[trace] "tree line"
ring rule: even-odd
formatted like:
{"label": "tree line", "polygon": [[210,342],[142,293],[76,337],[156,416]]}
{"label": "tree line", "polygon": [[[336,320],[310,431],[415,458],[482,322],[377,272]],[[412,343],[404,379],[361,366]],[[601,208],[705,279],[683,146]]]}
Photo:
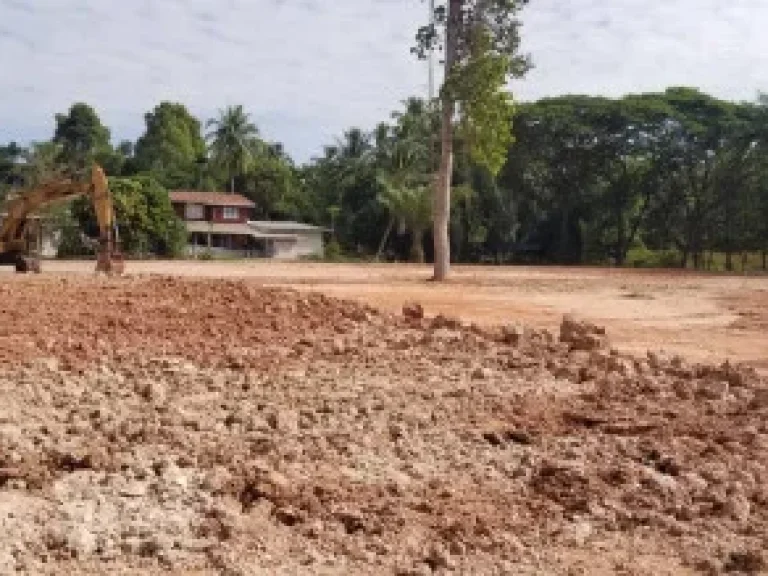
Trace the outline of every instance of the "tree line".
{"label": "tree line", "polygon": [[[708,267],[716,254],[728,270],[742,265],[743,257],[757,255],[763,267],[768,247],[768,99],[738,103],[721,100],[691,88],[672,88],[660,93],[630,95],[619,99],[567,95],[517,105],[509,129],[510,137],[496,169],[474,154],[467,131],[457,130],[450,139],[456,159],[452,166],[449,232],[453,262],[509,262],[594,263]],[[227,108],[203,125],[180,103],[163,102],[145,115],[145,132],[134,142],[110,143],[110,133],[91,106],[80,102],[58,116],[52,140],[22,147],[12,142],[0,147],[0,186],[5,193],[100,161],[110,177],[123,239],[129,252],[175,255],[184,247],[184,231],[169,205],[167,189],[236,191],[253,200],[259,218],[296,219],[331,228],[330,254],[369,259],[425,261],[433,259],[433,191],[441,157],[441,105],[412,97],[387,119],[370,129],[350,128],[303,166],[294,162],[279,143],[265,141],[241,105]],[[80,201],[57,213],[61,227],[69,231],[62,245],[63,254],[83,251],[77,230],[94,226],[87,203]]]}

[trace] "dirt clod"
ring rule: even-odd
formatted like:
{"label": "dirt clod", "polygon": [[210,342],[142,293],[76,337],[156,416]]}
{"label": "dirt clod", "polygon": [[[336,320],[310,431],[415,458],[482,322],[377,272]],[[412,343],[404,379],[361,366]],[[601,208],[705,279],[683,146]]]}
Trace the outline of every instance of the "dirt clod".
{"label": "dirt clod", "polygon": [[608,343],[605,329],[583,320],[576,320],[572,315],[565,315],[561,323],[559,340],[563,343],[568,344],[571,350],[580,350],[589,351],[607,348]]}

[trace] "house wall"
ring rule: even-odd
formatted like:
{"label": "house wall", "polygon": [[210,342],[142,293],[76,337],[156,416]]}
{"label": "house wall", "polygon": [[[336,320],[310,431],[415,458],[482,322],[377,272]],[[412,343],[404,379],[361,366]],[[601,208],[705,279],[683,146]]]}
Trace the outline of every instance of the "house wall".
{"label": "house wall", "polygon": [[[250,216],[250,209],[243,207],[236,207],[238,215],[236,219],[224,219],[224,207],[220,206],[204,206],[204,217],[201,219],[195,219],[195,221],[206,221],[220,223],[246,223]],[[176,214],[179,218],[185,221],[191,221],[186,217],[185,204],[181,203],[174,203],[173,207]]]}
{"label": "house wall", "polygon": [[268,255],[273,258],[278,259],[295,259],[308,256],[322,256],[324,253],[322,231],[310,232],[301,232],[296,234],[297,238],[284,240],[276,239],[269,240],[269,246]]}
{"label": "house wall", "polygon": [[246,223],[249,218],[249,208],[237,207],[237,218],[233,219],[224,218],[224,207],[220,206],[215,206],[211,208],[209,220],[218,223]]}
{"label": "house wall", "polygon": [[208,234],[204,233],[191,233],[187,247],[187,254],[191,256],[197,256],[208,252],[214,255],[236,257],[255,257],[263,254],[263,246],[259,246],[256,240],[244,235],[210,234],[211,246],[208,248]]}
{"label": "house wall", "polygon": [[295,248],[297,243],[294,239],[289,239],[284,240],[278,239],[271,239],[267,242],[269,247],[267,253],[268,256],[275,259],[294,259],[297,257]]}
{"label": "house wall", "polygon": [[294,249],[297,257],[308,256],[322,256],[324,253],[324,246],[322,232],[320,231],[299,232],[297,241]]}

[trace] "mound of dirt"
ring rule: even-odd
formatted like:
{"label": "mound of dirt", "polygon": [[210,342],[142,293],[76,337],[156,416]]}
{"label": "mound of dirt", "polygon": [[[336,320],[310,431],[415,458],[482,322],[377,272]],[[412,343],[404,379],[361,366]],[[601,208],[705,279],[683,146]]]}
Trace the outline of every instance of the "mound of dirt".
{"label": "mound of dirt", "polygon": [[418,304],[408,304],[399,317],[324,296],[229,281],[135,278],[108,280],[40,277],[11,280],[0,287],[5,304],[0,312],[0,391],[4,404],[0,423],[0,573],[283,574],[680,574],[764,571],[768,546],[768,385],[755,371],[733,364],[699,365],[657,351],[635,358],[610,349],[604,329],[566,317],[560,336],[518,325],[486,329],[444,316],[426,318]]}

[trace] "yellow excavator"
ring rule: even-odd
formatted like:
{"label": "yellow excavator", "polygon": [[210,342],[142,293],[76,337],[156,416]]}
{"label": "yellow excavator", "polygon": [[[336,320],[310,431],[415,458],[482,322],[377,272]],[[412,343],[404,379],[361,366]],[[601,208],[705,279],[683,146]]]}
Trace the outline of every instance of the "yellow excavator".
{"label": "yellow excavator", "polygon": [[35,212],[47,205],[80,196],[88,196],[93,204],[99,228],[96,271],[110,274],[122,274],[124,269],[124,261],[120,251],[111,195],[105,173],[98,164],[94,164],[89,178],[79,180],[71,178],[59,178],[46,182],[8,201],[3,209],[5,213],[0,229],[0,265],[14,265],[17,272],[40,272],[40,258],[30,250],[33,223]]}

